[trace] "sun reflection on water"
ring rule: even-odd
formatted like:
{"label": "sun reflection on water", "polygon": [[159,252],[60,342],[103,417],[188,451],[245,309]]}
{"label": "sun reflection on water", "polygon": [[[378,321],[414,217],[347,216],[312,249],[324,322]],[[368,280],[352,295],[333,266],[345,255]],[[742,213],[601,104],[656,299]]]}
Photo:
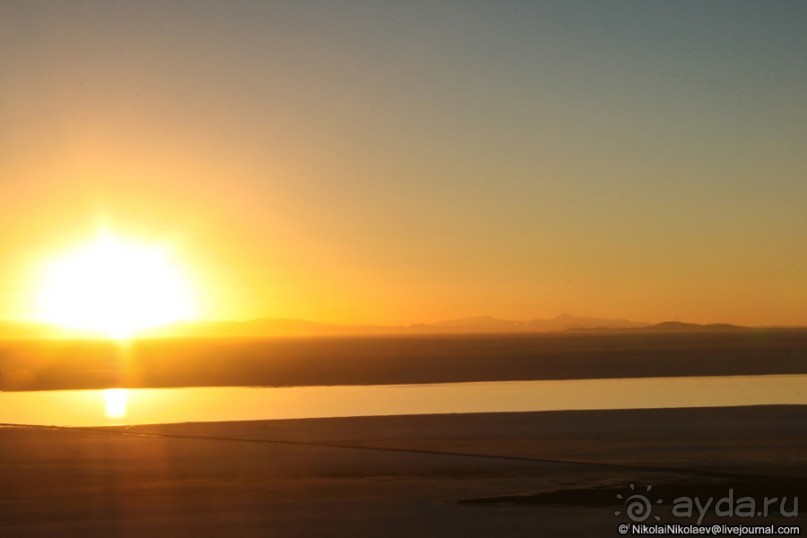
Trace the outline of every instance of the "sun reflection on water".
{"label": "sun reflection on water", "polygon": [[107,389],[104,391],[105,413],[108,418],[113,419],[117,419],[125,417],[127,413],[128,391],[127,389],[117,388],[112,389]]}

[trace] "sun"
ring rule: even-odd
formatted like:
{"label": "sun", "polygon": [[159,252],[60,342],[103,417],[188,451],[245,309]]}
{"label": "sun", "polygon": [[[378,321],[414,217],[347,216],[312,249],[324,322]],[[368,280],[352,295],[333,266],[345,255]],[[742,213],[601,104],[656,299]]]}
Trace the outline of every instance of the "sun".
{"label": "sun", "polygon": [[188,279],[166,245],[148,244],[121,237],[112,232],[106,231],[98,234],[94,239],[63,254],[45,265],[38,300],[38,318],[42,321],[58,325],[68,329],[85,331],[113,338],[129,338],[144,330],[195,317],[191,291]]}

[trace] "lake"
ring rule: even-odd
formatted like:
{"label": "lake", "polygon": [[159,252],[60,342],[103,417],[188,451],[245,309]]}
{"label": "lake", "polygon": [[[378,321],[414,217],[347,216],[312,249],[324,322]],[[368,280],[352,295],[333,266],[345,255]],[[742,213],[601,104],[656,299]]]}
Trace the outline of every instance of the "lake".
{"label": "lake", "polygon": [[100,426],[182,422],[257,420],[383,415],[496,412],[733,406],[788,404],[807,405],[807,374],[779,375],[555,380],[448,383],[409,385],[313,386],[271,388],[261,387],[242,387],[78,390],[22,392],[0,392],[0,423],[66,426]]}

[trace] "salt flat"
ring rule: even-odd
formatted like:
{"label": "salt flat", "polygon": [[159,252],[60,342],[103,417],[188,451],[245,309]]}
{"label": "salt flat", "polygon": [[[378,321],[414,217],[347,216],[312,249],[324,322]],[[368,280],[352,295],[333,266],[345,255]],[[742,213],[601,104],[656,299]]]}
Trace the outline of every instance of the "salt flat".
{"label": "salt flat", "polygon": [[[615,495],[633,483],[652,486],[659,496],[668,491],[716,492],[734,486],[755,495],[793,495],[807,485],[807,434],[803,430],[807,409],[798,405],[768,407],[373,417],[222,423],[199,423],[88,430],[12,427],[0,428],[0,533],[4,536],[378,536],[613,536],[621,519],[613,513],[622,506]],[[796,520],[778,517],[777,522],[804,523],[802,515]],[[660,513],[669,517],[669,506],[659,505]]]}

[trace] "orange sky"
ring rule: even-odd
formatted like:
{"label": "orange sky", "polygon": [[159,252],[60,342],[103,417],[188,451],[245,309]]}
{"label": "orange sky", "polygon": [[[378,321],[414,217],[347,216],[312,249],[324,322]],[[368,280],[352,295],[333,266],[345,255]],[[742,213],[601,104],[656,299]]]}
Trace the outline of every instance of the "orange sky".
{"label": "orange sky", "polygon": [[293,317],[331,322],[398,324],[483,314],[516,319],[553,316],[560,312],[654,322],[669,319],[750,324],[807,324],[806,181],[807,72],[803,60],[807,42],[796,21],[805,19],[805,7],[797,4],[756,7],[753,3],[633,4],[604,2],[421,4],[380,5],[346,1],[291,4],[198,2],[193,7],[159,2],[2,3],[0,19],[14,22],[0,30],[0,215],[0,319],[30,316],[37,266],[55,252],[87,239],[102,224],[141,240],[169,241],[192,274],[204,318]]}

